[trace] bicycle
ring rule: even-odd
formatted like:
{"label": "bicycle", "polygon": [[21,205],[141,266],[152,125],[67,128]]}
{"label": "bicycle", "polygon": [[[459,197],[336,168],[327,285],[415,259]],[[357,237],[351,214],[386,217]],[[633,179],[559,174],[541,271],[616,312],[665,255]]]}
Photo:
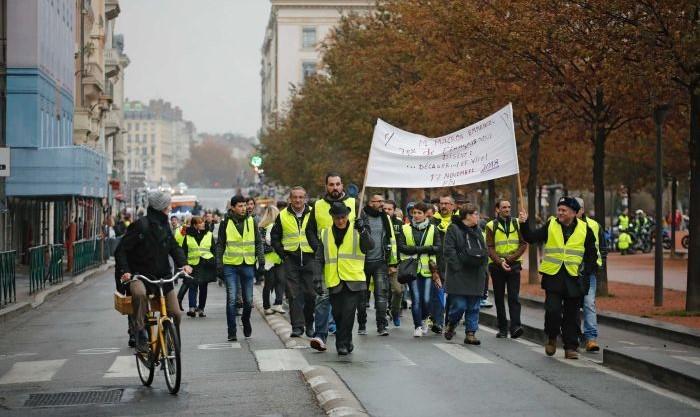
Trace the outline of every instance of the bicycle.
{"label": "bicycle", "polygon": [[159,304],[156,309],[152,309],[150,295],[149,299],[147,316],[144,322],[149,336],[148,351],[135,353],[137,369],[141,381],[144,386],[150,386],[153,380],[156,366],[160,366],[163,371],[167,387],[171,394],[175,394],[179,391],[182,371],[181,366],[180,341],[174,322],[167,314],[166,302],[163,288],[163,284],[172,283],[180,277],[192,279],[187,273],[181,271],[168,279],[152,280],[142,275],[135,275],[127,283],[137,279],[159,286]]}

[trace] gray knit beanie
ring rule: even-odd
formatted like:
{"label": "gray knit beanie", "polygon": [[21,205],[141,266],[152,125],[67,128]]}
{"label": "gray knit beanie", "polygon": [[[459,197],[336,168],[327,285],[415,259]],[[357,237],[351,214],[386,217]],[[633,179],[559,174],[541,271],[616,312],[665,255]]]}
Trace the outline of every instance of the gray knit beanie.
{"label": "gray knit beanie", "polygon": [[158,211],[162,211],[169,207],[171,203],[171,194],[159,191],[155,191],[148,194],[148,206]]}

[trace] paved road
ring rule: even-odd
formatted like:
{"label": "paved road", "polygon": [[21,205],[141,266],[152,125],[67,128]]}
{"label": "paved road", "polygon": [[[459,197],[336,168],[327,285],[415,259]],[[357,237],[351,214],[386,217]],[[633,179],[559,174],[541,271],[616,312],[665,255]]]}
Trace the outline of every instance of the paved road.
{"label": "paved road", "polygon": [[325,354],[306,349],[304,354],[309,363],[326,365],[335,369],[373,416],[438,416],[442,417],[471,415],[496,416],[652,416],[700,416],[700,403],[636,381],[611,371],[590,360],[566,361],[560,348],[555,358],[545,357],[542,347],[524,340],[496,339],[494,330],[482,327],[478,333],[483,345],[476,347],[463,345],[463,328],[450,343],[437,334],[415,339],[409,312],[405,311],[402,326],[398,328],[392,326],[390,335],[382,338],[371,331],[368,336],[354,336],[355,351],[346,358],[338,357],[333,346]]}
{"label": "paved road", "polygon": [[[185,318],[182,328],[183,342],[183,385],[178,396],[168,395],[162,372],[157,372],[151,389],[141,386],[136,371],[132,351],[126,347],[125,319],[112,309],[112,294],[114,289],[113,272],[109,270],[100,276],[22,316],[2,325],[0,343],[0,415],[15,416],[143,416],[147,415],[180,416],[202,415],[253,416],[325,416],[298,370],[278,370],[297,368],[304,364],[279,367],[279,353],[285,347],[256,312],[253,318],[254,336],[234,344],[227,343],[224,310],[224,291],[216,285],[211,286],[207,319]],[[23,407],[30,394],[105,390],[123,390],[121,402],[112,405],[47,408]]]}

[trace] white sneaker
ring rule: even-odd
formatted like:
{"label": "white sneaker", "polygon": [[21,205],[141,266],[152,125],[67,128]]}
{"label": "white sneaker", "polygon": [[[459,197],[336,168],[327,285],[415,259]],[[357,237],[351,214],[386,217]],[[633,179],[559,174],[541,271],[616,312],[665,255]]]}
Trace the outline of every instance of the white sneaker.
{"label": "white sneaker", "polygon": [[430,327],[429,325],[424,323],[420,329],[421,329],[422,335],[427,335],[429,331]]}
{"label": "white sneaker", "polygon": [[318,351],[326,351],[327,349],[326,344],[320,338],[316,337],[315,337],[310,340],[310,346],[314,349]]}
{"label": "white sneaker", "polygon": [[271,308],[269,308],[264,310],[265,315],[272,315],[276,312]]}
{"label": "white sneaker", "polygon": [[285,314],[286,312],[283,307],[282,305],[273,305],[272,308],[273,311],[280,314]]}
{"label": "white sneaker", "polygon": [[415,337],[419,337],[423,336],[423,331],[421,327],[417,327],[419,328],[415,328],[413,336]]}
{"label": "white sneaker", "polygon": [[481,300],[480,305],[481,308],[489,308],[493,307],[493,303],[487,298]]}

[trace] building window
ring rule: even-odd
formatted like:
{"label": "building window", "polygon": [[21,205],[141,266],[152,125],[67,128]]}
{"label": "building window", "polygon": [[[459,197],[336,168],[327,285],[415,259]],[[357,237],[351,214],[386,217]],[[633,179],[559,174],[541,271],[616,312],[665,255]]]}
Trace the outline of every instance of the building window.
{"label": "building window", "polygon": [[316,28],[302,28],[302,49],[311,49],[315,47],[317,40],[317,35]]}
{"label": "building window", "polygon": [[140,130],[140,125],[139,123],[135,123],[135,130],[138,130],[136,131]]}
{"label": "building window", "polygon": [[302,65],[302,82],[306,80],[307,77],[312,76],[316,74],[316,63],[314,62],[303,62]]}

